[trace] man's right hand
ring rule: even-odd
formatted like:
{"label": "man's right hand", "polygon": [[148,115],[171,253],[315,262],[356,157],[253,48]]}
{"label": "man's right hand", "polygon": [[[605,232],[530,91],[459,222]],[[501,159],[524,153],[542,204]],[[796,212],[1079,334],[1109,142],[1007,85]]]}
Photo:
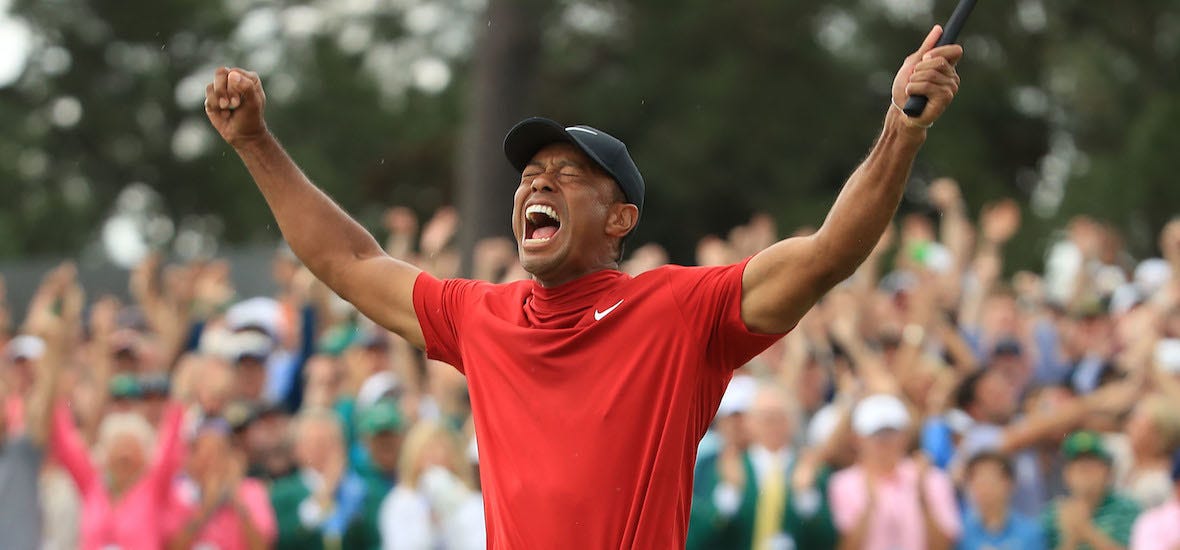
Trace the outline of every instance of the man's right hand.
{"label": "man's right hand", "polygon": [[225,141],[235,148],[245,142],[263,137],[268,133],[263,115],[266,98],[259,76],[255,73],[241,69],[221,67],[215,72],[214,79],[206,88],[205,111],[212,124]]}

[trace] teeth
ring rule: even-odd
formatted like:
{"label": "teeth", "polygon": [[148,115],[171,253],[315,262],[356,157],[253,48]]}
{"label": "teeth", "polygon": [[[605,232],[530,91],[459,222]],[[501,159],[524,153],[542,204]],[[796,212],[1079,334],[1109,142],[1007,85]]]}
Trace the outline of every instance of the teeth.
{"label": "teeth", "polygon": [[556,212],[551,206],[536,204],[526,207],[526,217],[533,221],[534,214],[540,214],[545,215],[560,223],[561,221]]}

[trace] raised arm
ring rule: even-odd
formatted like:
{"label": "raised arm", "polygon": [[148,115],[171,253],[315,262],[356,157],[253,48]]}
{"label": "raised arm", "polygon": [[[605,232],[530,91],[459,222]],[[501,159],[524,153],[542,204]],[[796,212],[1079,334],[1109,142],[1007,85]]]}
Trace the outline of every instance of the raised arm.
{"label": "raised arm", "polygon": [[263,117],[265,94],[257,74],[239,69],[220,68],[216,72],[214,82],[208,85],[205,103],[206,114],[219,133],[239,154],[267,202],[287,243],[306,266],[340,296],[352,303],[366,316],[419,347],[423,347],[423,336],[413,308],[412,288],[420,269],[388,256],[372,236],[305,176],[268,130]]}
{"label": "raised arm", "polygon": [[942,28],[935,26],[917,52],[906,58],[893,83],[892,98],[897,105],[904,104],[910,94],[921,94],[929,97],[929,104],[921,118],[909,119],[896,108],[889,108],[882,133],[866,159],[849,178],[820,229],[812,235],[781,241],[757,254],[747,265],[743,278],[742,316],[748,328],[758,332],[781,332],[791,329],[806,311],[829,289],[852,274],[874,248],[898,206],[916,154],[926,137],[926,128],[944,112],[958,89],[959,79],[953,65],[962,55],[962,47],[951,45],[934,48]]}
{"label": "raised arm", "polygon": [[[76,279],[76,270],[72,264],[67,263],[54,270],[39,292],[49,291],[50,300],[36,299],[26,321],[27,331],[43,339],[46,346],[45,354],[38,363],[38,370],[27,410],[27,433],[31,441],[39,447],[46,445],[50,428],[53,401],[58,390],[58,379],[65,363],[69,358],[78,330],[78,322],[84,301],[84,294]],[[56,303],[61,308],[60,314],[54,313],[53,307]]]}

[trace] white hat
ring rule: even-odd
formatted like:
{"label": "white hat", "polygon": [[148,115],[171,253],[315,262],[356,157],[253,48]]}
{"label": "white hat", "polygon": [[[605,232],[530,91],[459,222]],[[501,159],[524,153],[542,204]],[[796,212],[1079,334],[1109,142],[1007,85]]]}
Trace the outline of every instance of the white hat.
{"label": "white hat", "polygon": [[864,436],[872,435],[886,429],[903,430],[909,426],[910,422],[909,412],[903,402],[895,396],[888,394],[877,394],[862,399],[857,405],[854,411],[852,421],[854,431],[859,435]]}
{"label": "white hat", "polygon": [[259,358],[265,360],[274,350],[274,341],[269,337],[253,332],[242,332],[228,335],[226,344],[226,357],[232,361],[238,361],[245,357]]}
{"label": "white hat", "polygon": [[807,445],[814,447],[818,447],[827,441],[835,431],[840,422],[841,414],[840,407],[833,403],[829,403],[817,411],[812,417],[807,428]]}
{"label": "white hat", "polygon": [[1152,295],[1170,281],[1172,274],[1171,266],[1166,260],[1159,258],[1151,258],[1142,261],[1136,267],[1134,273],[1134,282],[1141,292],[1146,295]]}
{"label": "white hat", "polygon": [[1162,372],[1174,375],[1180,373],[1180,339],[1164,339],[1157,342],[1154,352],[1154,357],[1157,368]]}
{"label": "white hat", "polygon": [[1120,315],[1127,313],[1138,304],[1142,303],[1143,299],[1139,285],[1128,283],[1121,285],[1115,289],[1110,298],[1109,310],[1111,314]]}
{"label": "white hat", "polygon": [[273,338],[278,339],[280,332],[280,324],[282,316],[280,304],[275,299],[264,297],[255,297],[240,302],[232,306],[226,311],[225,319],[230,329],[236,331],[248,328],[258,328],[264,331]]}
{"label": "white hat", "polygon": [[44,355],[45,349],[45,343],[40,337],[29,335],[20,335],[10,340],[6,348],[6,354],[9,359],[14,361],[22,359],[33,360],[38,360]]}
{"label": "white hat", "polygon": [[947,426],[956,434],[963,435],[974,426],[975,422],[973,418],[963,410],[957,408],[953,408],[944,413],[943,418]]}
{"label": "white hat", "polygon": [[721,417],[747,412],[752,404],[758,385],[756,381],[752,376],[744,375],[733,376],[722,397],[716,416]]}
{"label": "white hat", "polygon": [[386,371],[382,371],[369,376],[361,385],[357,393],[356,404],[359,409],[365,408],[374,404],[384,396],[398,387],[398,381],[396,376],[392,372]]}

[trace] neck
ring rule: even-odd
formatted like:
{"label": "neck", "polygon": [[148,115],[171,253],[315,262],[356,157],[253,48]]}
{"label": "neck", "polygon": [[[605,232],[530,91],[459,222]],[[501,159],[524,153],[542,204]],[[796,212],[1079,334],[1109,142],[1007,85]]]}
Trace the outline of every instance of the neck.
{"label": "neck", "polygon": [[867,471],[874,474],[883,476],[892,474],[897,465],[897,461],[885,460],[877,460],[864,463],[863,466]]}
{"label": "neck", "polygon": [[1105,490],[1094,494],[1078,494],[1077,497],[1081,500],[1086,503],[1090,510],[1095,509],[1102,501],[1106,495]]}
{"label": "neck", "polygon": [[614,261],[608,261],[597,264],[597,266],[580,270],[570,273],[539,275],[534,274],[534,278],[540,286],[548,288],[556,287],[594,273],[605,270],[619,270],[619,264]]}
{"label": "neck", "polygon": [[1007,517],[1007,510],[1005,505],[1002,503],[977,503],[977,510],[986,528],[990,531],[994,532],[999,530],[1003,527]]}

